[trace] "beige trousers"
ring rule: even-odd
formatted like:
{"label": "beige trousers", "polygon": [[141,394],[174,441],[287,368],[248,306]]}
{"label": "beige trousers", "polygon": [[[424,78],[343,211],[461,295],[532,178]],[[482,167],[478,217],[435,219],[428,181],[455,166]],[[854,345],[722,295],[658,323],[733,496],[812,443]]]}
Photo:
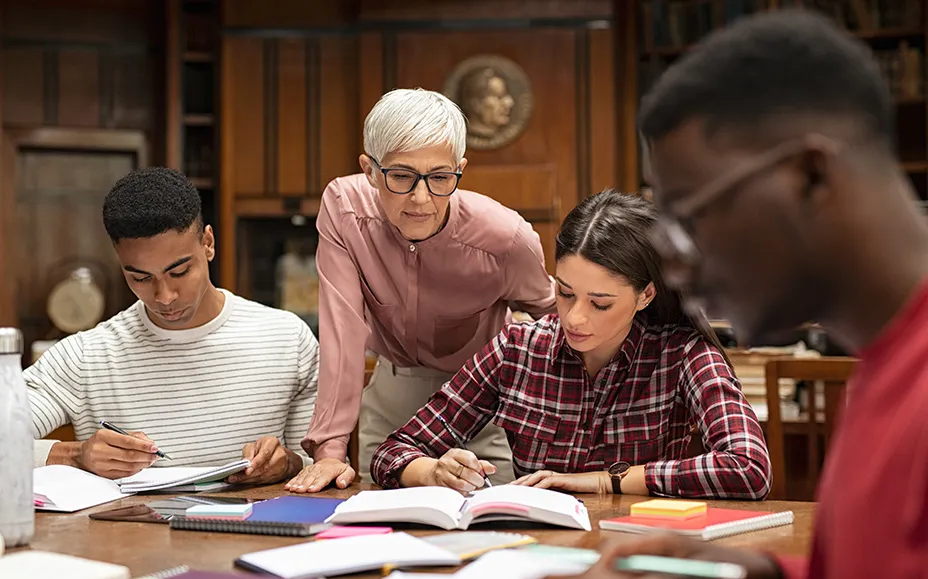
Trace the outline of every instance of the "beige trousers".
{"label": "beige trousers", "polygon": [[[406,368],[396,367],[383,357],[379,357],[368,386],[363,390],[359,418],[359,465],[362,482],[371,483],[370,465],[373,454],[386,437],[405,424],[452,375],[441,371],[420,367]],[[480,458],[494,464],[498,470],[490,479],[494,484],[504,484],[514,480],[511,452],[504,430],[495,425],[489,424],[466,446]]]}

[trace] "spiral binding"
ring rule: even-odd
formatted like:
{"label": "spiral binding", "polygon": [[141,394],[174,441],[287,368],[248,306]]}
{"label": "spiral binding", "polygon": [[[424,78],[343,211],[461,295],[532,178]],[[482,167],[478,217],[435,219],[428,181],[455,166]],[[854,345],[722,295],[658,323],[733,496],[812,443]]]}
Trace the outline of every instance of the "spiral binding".
{"label": "spiral binding", "polygon": [[183,574],[189,571],[189,567],[185,565],[181,565],[148,575],[136,579],[169,579]]}

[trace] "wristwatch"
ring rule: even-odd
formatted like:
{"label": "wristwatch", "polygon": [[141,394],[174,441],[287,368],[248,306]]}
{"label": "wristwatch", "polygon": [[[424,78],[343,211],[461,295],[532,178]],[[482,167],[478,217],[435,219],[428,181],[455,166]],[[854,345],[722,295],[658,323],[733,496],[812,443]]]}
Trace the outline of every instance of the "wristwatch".
{"label": "wristwatch", "polygon": [[608,471],[612,482],[613,494],[622,494],[621,485],[622,480],[626,477],[629,472],[631,467],[630,463],[623,461],[618,461],[609,466]]}

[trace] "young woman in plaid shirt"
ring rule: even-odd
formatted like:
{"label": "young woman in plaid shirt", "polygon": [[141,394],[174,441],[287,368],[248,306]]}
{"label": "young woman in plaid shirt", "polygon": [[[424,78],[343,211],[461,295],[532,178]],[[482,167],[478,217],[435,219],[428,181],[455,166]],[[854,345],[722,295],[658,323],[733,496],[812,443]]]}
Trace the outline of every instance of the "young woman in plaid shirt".
{"label": "young woman in plaid shirt", "polygon": [[[449,428],[465,442],[491,421],[506,430],[518,484],[571,491],[711,498],[764,499],[770,488],[771,470],[763,433],[715,336],[682,311],[679,298],[662,281],[657,255],[647,236],[657,218],[653,205],[640,197],[606,191],[586,199],[567,216],[558,234],[556,245],[557,313],[531,324],[511,324],[471,360],[420,409],[408,423],[388,437],[374,455],[371,467],[375,480],[384,487],[438,485],[469,492],[484,485],[484,473],[493,474],[494,465],[457,446]],[[690,458],[686,453],[693,430],[698,432],[706,453]]]}

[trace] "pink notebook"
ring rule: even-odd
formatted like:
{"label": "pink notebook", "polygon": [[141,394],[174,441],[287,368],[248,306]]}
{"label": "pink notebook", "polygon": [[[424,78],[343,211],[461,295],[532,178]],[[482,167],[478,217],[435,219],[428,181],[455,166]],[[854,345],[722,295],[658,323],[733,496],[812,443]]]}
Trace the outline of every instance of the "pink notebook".
{"label": "pink notebook", "polygon": [[774,512],[748,511],[710,507],[705,515],[682,520],[661,519],[652,517],[630,516],[601,520],[599,524],[601,529],[637,533],[644,533],[660,530],[668,530],[706,540],[712,540],[724,537],[773,527],[793,524],[793,511]]}

